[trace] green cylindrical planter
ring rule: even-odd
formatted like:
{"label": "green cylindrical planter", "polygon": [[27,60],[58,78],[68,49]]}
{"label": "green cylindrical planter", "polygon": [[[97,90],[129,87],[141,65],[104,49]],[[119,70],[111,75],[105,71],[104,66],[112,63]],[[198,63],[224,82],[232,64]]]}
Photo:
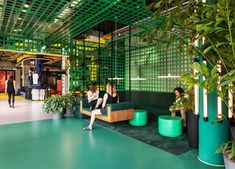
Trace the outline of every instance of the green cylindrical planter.
{"label": "green cylindrical planter", "polygon": [[[207,95],[208,101],[208,121],[203,120],[203,106],[203,102],[202,89],[200,92],[200,107],[199,112],[200,110],[199,121],[199,160],[209,165],[216,166],[222,166],[224,165],[223,154],[221,153],[216,153],[216,151],[222,144],[223,143],[228,141],[229,134],[228,131],[228,124],[225,120],[222,122],[216,122],[217,118],[217,96],[215,93],[211,93]],[[223,111],[226,115],[227,110],[225,105],[223,105]]]}
{"label": "green cylindrical planter", "polygon": [[130,124],[134,126],[143,126],[147,124],[147,110],[139,109],[135,109],[134,112],[134,118],[130,120],[129,121]]}
{"label": "green cylindrical planter", "polygon": [[158,131],[161,135],[171,137],[176,137],[182,135],[182,118],[174,116],[165,115],[163,116],[159,116],[158,121]]}

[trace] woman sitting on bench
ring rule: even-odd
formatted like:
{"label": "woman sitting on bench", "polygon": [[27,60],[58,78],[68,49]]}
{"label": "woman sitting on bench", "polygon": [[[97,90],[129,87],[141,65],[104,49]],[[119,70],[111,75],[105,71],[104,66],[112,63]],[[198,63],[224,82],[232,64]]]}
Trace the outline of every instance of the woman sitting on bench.
{"label": "woman sitting on bench", "polygon": [[88,96],[88,103],[91,110],[92,108],[92,110],[99,107],[99,104],[100,106],[102,102],[102,98],[99,98],[99,90],[97,90],[97,85],[96,83],[92,83],[90,87],[90,89],[87,94]]}
{"label": "woman sitting on bench", "polygon": [[119,103],[119,97],[118,97],[116,89],[113,83],[111,82],[107,84],[106,88],[106,92],[103,97],[102,109],[96,109],[92,111],[92,113],[89,125],[88,126],[83,128],[85,130],[91,130],[93,129],[93,125],[95,120],[95,116],[98,115],[106,114],[107,113],[105,108],[107,104],[115,103]]}

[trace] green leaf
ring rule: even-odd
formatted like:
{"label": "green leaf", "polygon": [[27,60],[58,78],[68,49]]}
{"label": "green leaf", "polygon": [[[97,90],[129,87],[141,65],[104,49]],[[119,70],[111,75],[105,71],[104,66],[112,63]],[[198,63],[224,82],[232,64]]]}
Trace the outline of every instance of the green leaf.
{"label": "green leaf", "polygon": [[230,34],[228,34],[225,36],[228,41],[231,42],[232,40]]}
{"label": "green leaf", "polygon": [[160,1],[155,3],[154,6],[154,8],[159,8],[161,6],[162,0],[160,0]]}
{"label": "green leaf", "polygon": [[228,24],[230,28],[232,28],[233,20],[229,20]]}
{"label": "green leaf", "polygon": [[235,83],[235,75],[231,76],[230,76],[225,79],[222,80],[224,81],[221,80],[220,86],[223,87],[228,85],[232,83]]}
{"label": "green leaf", "polygon": [[191,66],[191,67],[201,73],[202,73],[201,65],[200,64],[196,62],[197,63],[193,63]]}
{"label": "green leaf", "polygon": [[202,73],[205,77],[206,78],[207,78],[207,74],[208,75],[210,71],[208,67],[206,67],[208,66],[203,63],[201,66],[201,69]]}
{"label": "green leaf", "polygon": [[235,158],[235,141],[232,141],[231,155],[231,160],[234,156]]}
{"label": "green leaf", "polygon": [[215,65],[211,71],[211,77],[212,79],[216,79],[217,81],[218,77],[218,73],[217,68]]}
{"label": "green leaf", "polygon": [[206,48],[203,52],[203,54],[205,54],[209,51],[214,48],[214,46],[210,46]]}
{"label": "green leaf", "polygon": [[217,43],[216,43],[215,47],[217,48],[221,46],[227,44],[223,42],[219,42]]}

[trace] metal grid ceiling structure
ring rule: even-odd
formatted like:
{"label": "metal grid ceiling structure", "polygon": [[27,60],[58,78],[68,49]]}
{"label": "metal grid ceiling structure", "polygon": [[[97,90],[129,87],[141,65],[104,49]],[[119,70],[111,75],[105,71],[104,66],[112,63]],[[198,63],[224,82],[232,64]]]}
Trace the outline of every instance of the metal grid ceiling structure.
{"label": "metal grid ceiling structure", "polygon": [[84,32],[105,21],[112,21],[120,23],[124,25],[135,25],[140,20],[145,20],[151,16],[151,13],[144,10],[146,4],[146,0],[0,0],[0,34],[21,36],[27,38],[33,38],[57,42],[64,41],[68,41],[72,39],[75,39]]}

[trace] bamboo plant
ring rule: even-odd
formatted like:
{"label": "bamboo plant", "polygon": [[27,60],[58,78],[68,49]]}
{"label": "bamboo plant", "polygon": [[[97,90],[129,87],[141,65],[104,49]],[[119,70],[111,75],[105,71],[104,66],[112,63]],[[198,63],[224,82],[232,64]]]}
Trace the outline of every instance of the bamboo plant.
{"label": "bamboo plant", "polygon": [[[208,62],[208,65],[196,63],[192,64],[193,69],[197,70],[197,73],[190,72],[182,76],[181,78],[190,90],[196,84],[202,88],[207,89],[208,93],[212,92],[216,92],[226,104],[227,100],[226,96],[227,90],[231,90],[233,95],[235,90],[234,84],[235,82],[235,4],[234,0],[209,0],[205,3],[195,0],[191,0],[187,1],[183,0],[158,0],[145,8],[152,11],[155,18],[160,18],[165,21],[148,31],[143,36],[143,40],[146,40],[150,42],[165,41],[169,46],[177,39],[179,42],[179,49],[186,44],[189,46],[188,50],[189,56],[193,57],[198,56]],[[235,141],[231,141],[222,145],[220,151],[230,150],[228,156],[230,159],[235,158]],[[195,40],[201,42],[199,46],[195,44]],[[217,68],[219,64],[222,70],[220,73]],[[235,116],[234,111],[232,116]],[[205,77],[203,79],[199,77]]]}

